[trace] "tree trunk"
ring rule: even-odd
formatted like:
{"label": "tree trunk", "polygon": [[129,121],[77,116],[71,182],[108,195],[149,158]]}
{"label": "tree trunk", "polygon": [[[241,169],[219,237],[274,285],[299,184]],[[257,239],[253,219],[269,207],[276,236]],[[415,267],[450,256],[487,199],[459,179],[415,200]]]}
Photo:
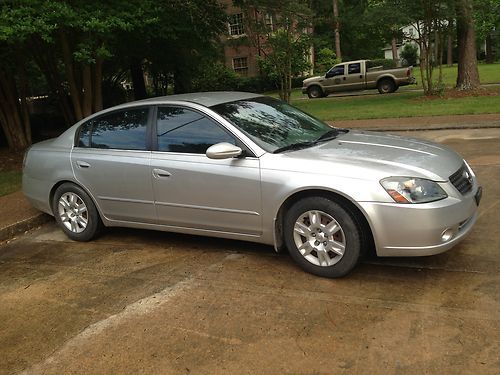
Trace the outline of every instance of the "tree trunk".
{"label": "tree trunk", "polygon": [[485,62],[489,64],[495,63],[494,62],[494,56],[492,46],[492,41],[491,32],[489,32],[486,37],[485,44],[486,44],[486,48],[485,52],[486,52]]}
{"label": "tree trunk", "polygon": [[453,20],[449,18],[448,22],[447,45],[447,67],[451,67],[453,63]]}
{"label": "tree trunk", "polygon": [[341,62],[342,60],[341,48],[340,43],[340,24],[339,19],[338,4],[338,0],[333,0],[334,25],[335,41],[335,46],[336,56]]}
{"label": "tree trunk", "polygon": [[459,0],[457,3],[457,27],[458,49],[458,70],[456,87],[460,90],[473,90],[480,87],[480,82],[477,64],[477,54],[475,35],[474,22],[472,10],[472,4],[471,0]]}
{"label": "tree trunk", "polygon": [[102,70],[103,60],[100,58],[96,58],[96,62],[94,67],[93,82],[92,81],[93,89],[93,112],[97,112],[103,110],[102,83]]}
{"label": "tree trunk", "polygon": [[397,41],[395,37],[394,36],[391,40],[392,58],[396,63],[399,67],[398,61],[399,61],[397,45]]}
{"label": "tree trunk", "polygon": [[141,59],[134,58],[130,65],[130,69],[133,87],[135,100],[139,100],[147,98],[147,94],[145,84],[144,77],[144,73],[142,68]]}
{"label": "tree trunk", "polygon": [[17,90],[12,76],[7,76],[4,72],[0,72],[0,121],[2,125],[2,129],[7,140],[8,145],[10,149],[18,151],[26,149],[31,142],[26,136],[25,129],[22,119],[21,109],[19,103],[19,98],[17,94]]}
{"label": "tree trunk", "polygon": [[65,33],[62,29],[59,34],[61,42],[63,59],[66,74],[66,78],[68,82],[70,93],[70,95],[73,106],[75,117],[77,121],[81,120],[84,117],[81,102],[81,97],[79,89],[75,78],[72,55],[68,40]]}
{"label": "tree trunk", "polygon": [[452,66],[453,62],[453,39],[451,34],[448,34],[447,39],[447,66],[450,67]]}
{"label": "tree trunk", "polygon": [[30,43],[30,48],[32,52],[32,56],[46,80],[50,90],[51,95],[57,98],[57,102],[64,119],[66,126],[68,127],[72,125],[76,122],[74,112],[70,100],[62,82],[62,78],[56,64],[58,60],[44,53],[44,49],[48,48],[47,44],[39,39],[33,38]]}
{"label": "tree trunk", "polygon": [[82,74],[83,91],[82,100],[82,111],[83,117],[91,116],[92,112],[92,105],[93,101],[92,94],[92,80],[91,67],[88,63],[83,65]]}

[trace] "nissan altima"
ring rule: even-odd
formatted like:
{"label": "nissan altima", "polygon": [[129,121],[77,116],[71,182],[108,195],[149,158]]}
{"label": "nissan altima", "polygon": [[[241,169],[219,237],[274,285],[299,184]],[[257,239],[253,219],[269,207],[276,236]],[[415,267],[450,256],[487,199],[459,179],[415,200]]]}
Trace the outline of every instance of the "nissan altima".
{"label": "nissan altima", "polygon": [[430,142],[381,133],[332,128],[311,116],[281,101],[257,94],[233,92],[214,92],[167,96],[129,103],[104,110],[77,123],[57,138],[35,144],[26,152],[23,173],[23,192],[33,206],[53,216],[68,237],[77,241],[88,241],[96,237],[102,228],[116,226],[159,230],[243,240],[273,245],[277,252],[286,248],[296,263],[306,271],[323,277],[340,277],[352,270],[364,253],[373,249],[378,256],[423,256],[441,253],[453,247],[470,232],[475,222],[482,191],[472,170],[463,158],[447,147]]}

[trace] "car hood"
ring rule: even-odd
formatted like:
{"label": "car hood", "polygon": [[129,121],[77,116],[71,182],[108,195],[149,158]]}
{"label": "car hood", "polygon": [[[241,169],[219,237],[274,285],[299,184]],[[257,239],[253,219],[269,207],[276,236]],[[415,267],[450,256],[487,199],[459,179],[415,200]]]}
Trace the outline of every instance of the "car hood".
{"label": "car hood", "polygon": [[310,148],[279,154],[291,159],[290,163],[285,163],[295,170],[305,170],[320,173],[334,174],[359,178],[381,178],[389,176],[402,176],[427,178],[437,181],[445,181],[463,164],[463,158],[452,150],[445,146],[422,140],[382,133],[358,131],[350,131],[331,141],[322,143]]}
{"label": "car hood", "polygon": [[303,86],[307,86],[309,84],[313,82],[316,82],[325,77],[323,76],[316,76],[308,78],[303,81]]}

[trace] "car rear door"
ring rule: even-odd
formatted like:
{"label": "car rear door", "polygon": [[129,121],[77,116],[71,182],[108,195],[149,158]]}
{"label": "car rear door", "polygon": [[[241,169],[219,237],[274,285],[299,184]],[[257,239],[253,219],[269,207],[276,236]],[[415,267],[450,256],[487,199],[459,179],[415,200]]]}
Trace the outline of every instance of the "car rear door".
{"label": "car rear door", "polygon": [[154,142],[156,151],[152,152],[151,169],[158,223],[163,225],[211,231],[256,235],[261,234],[261,195],[259,159],[248,153],[246,157],[217,160],[207,158],[205,154],[207,147],[220,142],[228,142],[244,147],[227,129],[205,114],[195,109],[181,106],[159,106],[157,109]]}
{"label": "car rear door", "polygon": [[347,64],[347,73],[345,81],[346,90],[362,90],[365,85],[365,80],[364,75],[362,71],[362,66],[361,62],[355,62]]}
{"label": "car rear door", "polygon": [[77,181],[92,194],[104,216],[111,220],[148,223],[156,223],[156,213],[154,205],[153,190],[150,174],[150,164],[151,156],[150,145],[151,123],[151,107],[144,106],[114,111],[95,118],[83,124],[80,129],[77,138],[77,143],[72,151],[71,157],[74,174]]}

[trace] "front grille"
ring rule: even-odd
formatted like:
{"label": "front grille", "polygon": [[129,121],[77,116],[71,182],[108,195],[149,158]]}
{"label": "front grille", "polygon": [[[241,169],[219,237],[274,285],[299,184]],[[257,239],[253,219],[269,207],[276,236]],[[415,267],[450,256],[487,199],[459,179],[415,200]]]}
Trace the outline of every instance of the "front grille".
{"label": "front grille", "polygon": [[472,190],[473,184],[473,180],[471,172],[468,169],[464,163],[460,169],[449,177],[450,182],[454,185],[457,190],[463,195],[467,193]]}

